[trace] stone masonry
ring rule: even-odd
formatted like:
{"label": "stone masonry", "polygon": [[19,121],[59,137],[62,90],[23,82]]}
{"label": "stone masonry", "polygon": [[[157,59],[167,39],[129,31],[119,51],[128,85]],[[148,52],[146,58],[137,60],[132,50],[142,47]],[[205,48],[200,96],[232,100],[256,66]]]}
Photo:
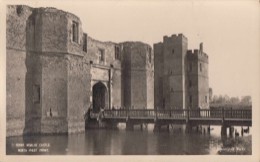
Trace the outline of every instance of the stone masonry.
{"label": "stone masonry", "polygon": [[32,8],[27,6],[17,5],[9,5],[7,9],[6,47],[7,51],[7,122],[7,136],[27,134],[40,134],[85,132],[84,112],[91,106],[98,111],[102,108],[108,109],[115,108],[153,108],[153,54],[152,49],[149,45],[139,42],[125,42],[121,43],[103,42],[91,38],[88,34],[83,32],[80,19],[75,15],[53,8]]}
{"label": "stone masonry", "polygon": [[209,108],[209,94],[208,71],[208,56],[203,50],[203,45],[201,42],[199,50],[192,51],[187,49],[188,45],[188,41],[186,37],[182,34],[177,34],[179,35],[164,36],[163,41],[158,43],[154,44],[154,87],[155,91],[154,94],[155,104],[154,106],[162,109],[166,108],[175,109],[192,108],[190,109],[203,108]]}
{"label": "stone masonry", "polygon": [[7,68],[6,89],[7,136],[14,136],[26,134],[51,134],[85,132],[85,125],[84,114],[90,106],[94,111],[98,111],[102,108],[107,109],[152,109],[156,107],[197,107],[208,108],[208,57],[203,51],[202,43],[199,50],[187,51],[187,39],[183,35],[164,37],[163,43],[154,44],[154,51],[150,45],[140,42],[126,42],[118,43],[97,41],[83,31],[80,19],[73,14],[54,8],[33,8],[22,5],[8,5],[7,9],[6,28],[6,56]]}

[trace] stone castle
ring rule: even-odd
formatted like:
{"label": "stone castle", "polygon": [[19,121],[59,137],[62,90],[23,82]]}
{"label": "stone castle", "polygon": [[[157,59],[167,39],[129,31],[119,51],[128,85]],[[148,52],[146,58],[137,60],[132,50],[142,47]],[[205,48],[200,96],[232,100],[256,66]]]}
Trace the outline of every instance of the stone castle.
{"label": "stone castle", "polygon": [[163,38],[163,43],[154,44],[154,52],[150,45],[140,42],[124,42],[120,43],[102,42],[91,38],[88,34],[83,32],[80,19],[75,15],[53,8],[33,8],[22,5],[11,5],[7,7],[6,30],[6,94],[7,136],[12,136],[26,134],[39,134],[85,132],[85,121],[83,115],[91,105],[97,113],[101,108],[110,109],[134,109],[173,108],[208,108],[208,57],[203,51],[202,43],[199,50],[187,51],[187,38],[181,34]]}
{"label": "stone castle", "polygon": [[184,35],[180,34],[178,35],[173,35],[170,37],[164,36],[163,41],[154,45],[154,94],[155,106],[163,108],[193,108],[191,109],[200,108],[209,108],[209,93],[208,70],[208,55],[203,52],[203,45],[201,42],[199,50],[188,50],[188,40]]}

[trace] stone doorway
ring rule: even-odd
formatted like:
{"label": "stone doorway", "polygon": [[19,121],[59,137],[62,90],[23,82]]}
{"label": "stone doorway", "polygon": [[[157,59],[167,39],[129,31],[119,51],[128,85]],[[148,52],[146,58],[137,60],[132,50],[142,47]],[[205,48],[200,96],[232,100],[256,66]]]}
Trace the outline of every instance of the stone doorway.
{"label": "stone doorway", "polygon": [[99,112],[101,108],[105,108],[104,109],[108,108],[108,95],[106,86],[101,82],[99,82],[95,84],[92,89],[93,95],[93,111],[95,112]]}

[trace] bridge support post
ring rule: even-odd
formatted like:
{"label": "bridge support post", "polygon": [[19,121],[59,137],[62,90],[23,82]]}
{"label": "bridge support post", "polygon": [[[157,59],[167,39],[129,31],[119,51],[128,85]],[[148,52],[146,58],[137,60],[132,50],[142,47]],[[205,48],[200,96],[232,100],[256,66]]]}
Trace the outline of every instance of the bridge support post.
{"label": "bridge support post", "polygon": [[161,124],[160,124],[156,122],[155,124],[154,122],[154,130],[152,131],[156,132],[160,132],[161,128]]}
{"label": "bridge support post", "polygon": [[235,127],[231,126],[229,128],[229,136],[232,137],[234,133],[234,128]]}
{"label": "bridge support post", "polygon": [[227,136],[227,126],[223,124],[221,127],[221,136]]}
{"label": "bridge support post", "polygon": [[210,126],[210,124],[207,129],[208,129],[208,133],[209,135],[211,130]]}
{"label": "bridge support post", "polygon": [[128,121],[126,123],[126,129],[127,131],[134,130],[134,124],[132,122]]}
{"label": "bridge support post", "polygon": [[192,126],[190,122],[186,123],[186,126],[185,133],[191,133],[192,129]]}
{"label": "bridge support post", "polygon": [[167,127],[167,131],[170,132],[170,125],[168,123]]}

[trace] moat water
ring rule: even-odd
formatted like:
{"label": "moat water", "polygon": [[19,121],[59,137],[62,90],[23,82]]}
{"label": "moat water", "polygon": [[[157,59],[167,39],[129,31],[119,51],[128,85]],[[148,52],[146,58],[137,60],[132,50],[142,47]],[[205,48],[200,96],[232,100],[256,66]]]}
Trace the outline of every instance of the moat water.
{"label": "moat water", "polygon": [[[195,132],[188,134],[181,132],[174,132],[176,131],[154,133],[151,125],[149,125],[147,129],[142,131],[141,130],[127,131],[123,128],[118,130],[88,130],[84,133],[79,134],[63,135],[33,136],[7,137],[6,142],[6,151],[7,155],[31,155],[39,154],[48,155],[197,155],[220,154],[252,154],[252,137],[250,133],[244,133],[244,137],[220,137],[220,127],[211,127],[213,130],[208,134],[199,133]],[[235,128],[240,134],[240,127]]]}

